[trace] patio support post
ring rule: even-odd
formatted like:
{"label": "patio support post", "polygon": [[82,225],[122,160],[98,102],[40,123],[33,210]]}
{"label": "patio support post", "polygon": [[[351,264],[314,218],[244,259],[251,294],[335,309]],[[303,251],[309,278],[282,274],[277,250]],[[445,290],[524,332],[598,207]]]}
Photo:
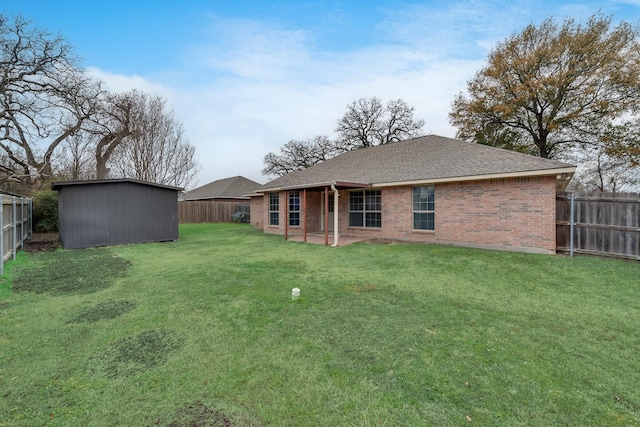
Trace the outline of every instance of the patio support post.
{"label": "patio support post", "polygon": [[332,183],[331,188],[333,192],[334,200],[334,242],[332,246],[337,247],[339,240],[339,202],[338,197],[339,199],[339,193],[336,187]]}
{"label": "patio support post", "polygon": [[306,222],[307,216],[307,192],[306,187],[303,192],[303,237],[305,244],[307,241],[307,220]]}
{"label": "patio support post", "polygon": [[284,240],[288,240],[288,227],[289,223],[288,212],[289,196],[288,191],[284,191],[285,200],[284,207],[285,205],[284,218]]}
{"label": "patio support post", "polygon": [[328,210],[329,193],[329,188],[325,186],[324,199],[324,220],[325,242],[325,246],[329,245],[328,244],[328,215],[329,211]]}

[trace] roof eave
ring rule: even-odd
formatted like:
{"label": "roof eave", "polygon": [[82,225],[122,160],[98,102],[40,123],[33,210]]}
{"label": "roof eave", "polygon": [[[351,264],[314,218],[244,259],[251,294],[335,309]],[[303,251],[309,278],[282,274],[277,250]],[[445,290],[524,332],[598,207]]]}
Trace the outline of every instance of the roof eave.
{"label": "roof eave", "polygon": [[267,188],[263,188],[255,191],[262,193],[283,191],[300,190],[314,188],[319,188],[330,187],[333,185],[337,187],[360,188],[364,188],[371,187],[371,184],[365,183],[361,183],[341,181],[329,181],[325,182],[315,183],[292,185],[284,186]]}
{"label": "roof eave", "polygon": [[130,183],[143,185],[167,189],[174,190],[179,192],[184,191],[184,188],[172,186],[139,180],[127,178],[118,178],[114,179],[91,180],[75,181],[63,181],[51,182],[50,189],[57,192],[59,188],[71,186],[86,185],[106,184],[115,183]]}
{"label": "roof eave", "polygon": [[449,177],[405,181],[372,183],[371,187],[384,187],[429,184],[452,182],[473,181],[494,179],[517,178],[522,177],[541,176],[556,175],[558,180],[562,179],[564,173],[567,183],[575,172],[576,168],[574,165],[569,167],[529,171],[523,171],[504,173],[477,175]]}
{"label": "roof eave", "polygon": [[227,199],[231,199],[248,200],[250,196],[245,195],[235,196],[229,196],[219,195],[217,196],[208,196],[196,197],[182,198],[179,200],[186,201],[193,201],[206,200]]}

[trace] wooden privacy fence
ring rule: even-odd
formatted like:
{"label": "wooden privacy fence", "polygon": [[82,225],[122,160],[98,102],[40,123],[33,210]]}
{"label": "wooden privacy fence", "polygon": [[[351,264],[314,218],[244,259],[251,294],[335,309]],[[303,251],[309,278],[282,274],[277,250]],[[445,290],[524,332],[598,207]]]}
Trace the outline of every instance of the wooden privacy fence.
{"label": "wooden privacy fence", "polygon": [[240,212],[243,215],[238,215],[240,222],[250,222],[250,207],[248,202],[214,201],[178,201],[178,213],[179,223],[200,223],[223,222],[234,222],[234,215]]}
{"label": "wooden privacy fence", "polygon": [[556,242],[558,252],[585,254],[640,260],[639,246],[640,242],[640,194],[636,193],[557,193],[556,198],[557,219],[556,224]]}
{"label": "wooden privacy fence", "polygon": [[0,240],[0,275],[4,274],[4,263],[11,258],[15,261],[17,251],[24,247],[24,243],[29,237],[32,231],[32,221],[33,203],[31,198],[1,195],[2,203],[0,203],[0,228],[2,231],[2,237]]}

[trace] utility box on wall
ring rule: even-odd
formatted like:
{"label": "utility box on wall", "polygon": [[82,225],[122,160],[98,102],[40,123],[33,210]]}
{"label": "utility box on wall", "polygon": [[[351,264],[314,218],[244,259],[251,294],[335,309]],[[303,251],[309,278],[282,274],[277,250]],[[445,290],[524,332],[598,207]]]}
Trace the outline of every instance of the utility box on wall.
{"label": "utility box on wall", "polygon": [[66,182],[56,182],[51,185],[51,189],[58,192],[58,210],[60,243],[64,248],[69,249],[164,241],[173,241],[178,239],[178,195],[181,188],[128,179]]}

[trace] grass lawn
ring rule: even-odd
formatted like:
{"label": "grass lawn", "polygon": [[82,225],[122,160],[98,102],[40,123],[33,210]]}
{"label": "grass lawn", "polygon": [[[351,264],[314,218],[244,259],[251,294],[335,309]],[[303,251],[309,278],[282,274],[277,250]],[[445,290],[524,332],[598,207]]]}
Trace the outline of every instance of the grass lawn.
{"label": "grass lawn", "polygon": [[[338,248],[283,241],[281,236],[265,235],[246,225],[226,224],[181,225],[179,242],[22,254],[0,283],[0,426],[467,426],[640,426],[640,263],[591,258],[518,254],[430,245],[379,244],[360,243]],[[291,301],[291,289],[301,288],[301,298]]]}

